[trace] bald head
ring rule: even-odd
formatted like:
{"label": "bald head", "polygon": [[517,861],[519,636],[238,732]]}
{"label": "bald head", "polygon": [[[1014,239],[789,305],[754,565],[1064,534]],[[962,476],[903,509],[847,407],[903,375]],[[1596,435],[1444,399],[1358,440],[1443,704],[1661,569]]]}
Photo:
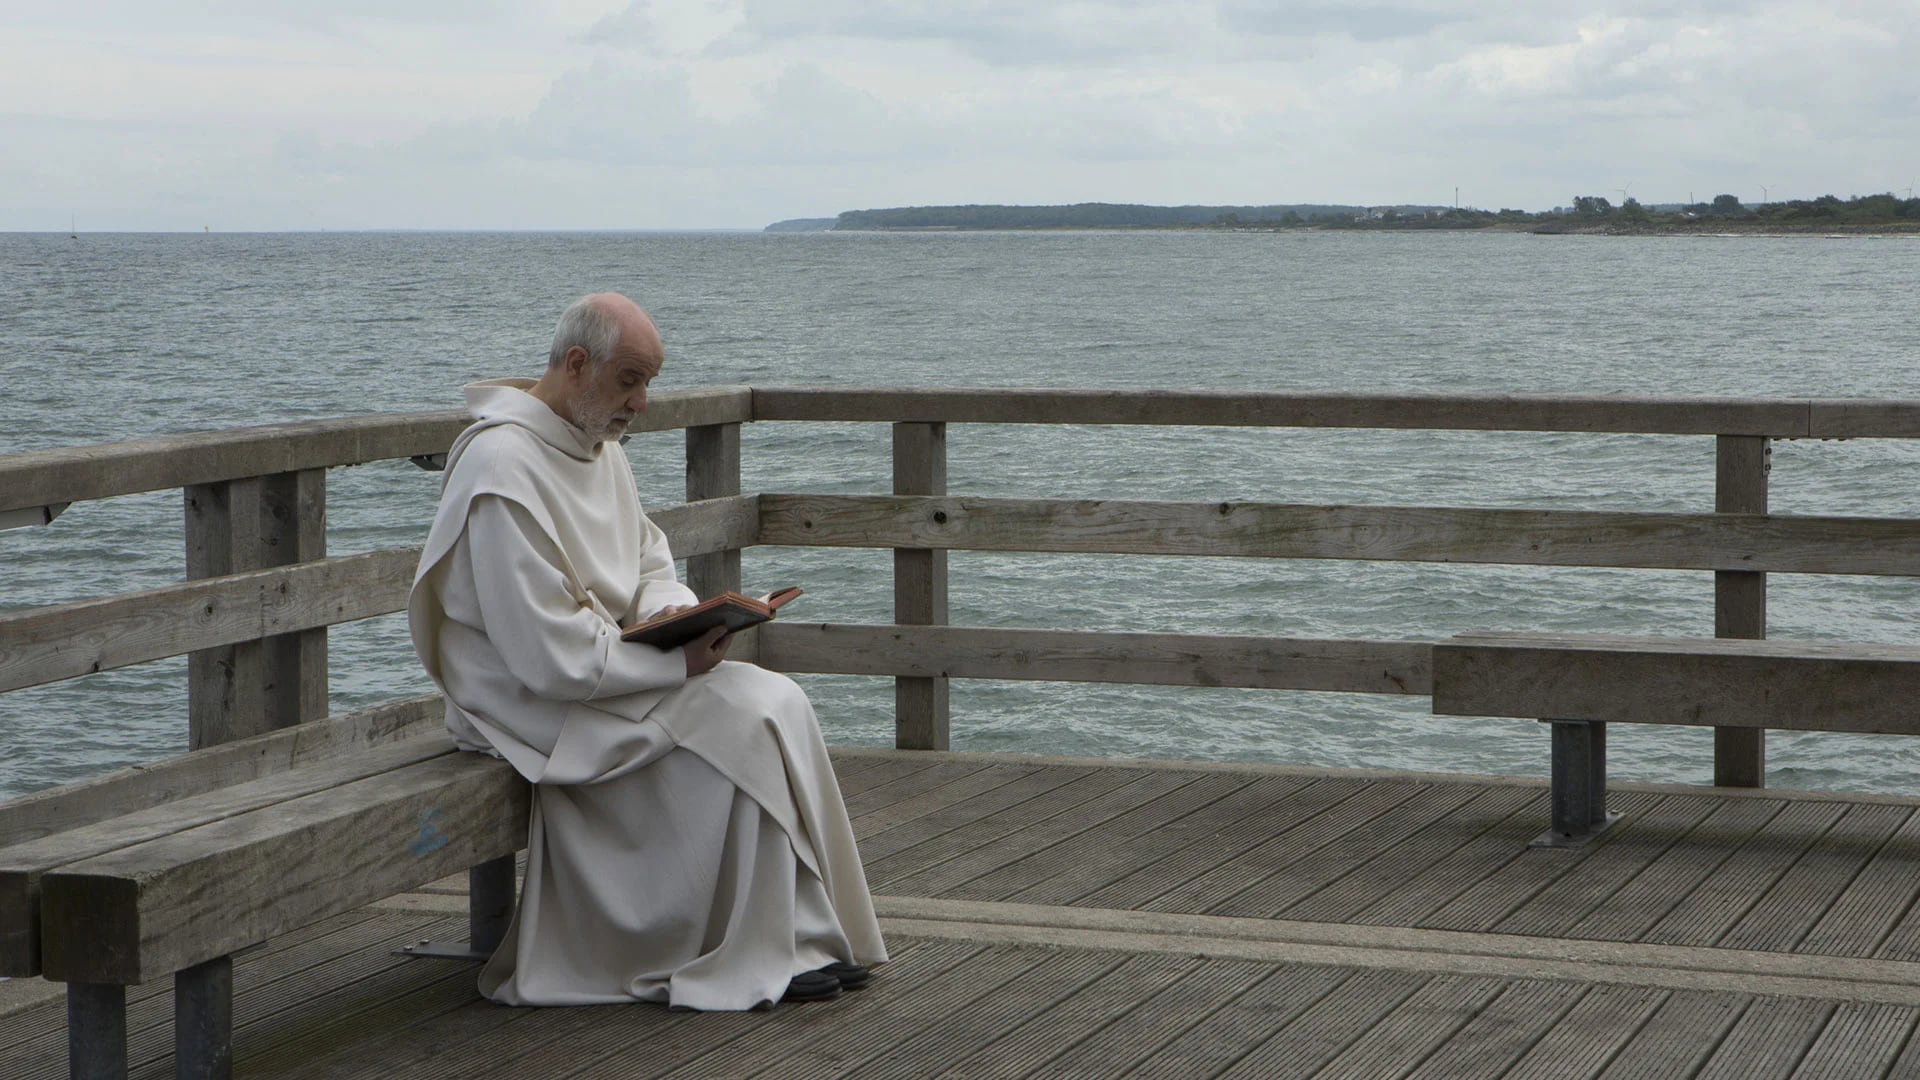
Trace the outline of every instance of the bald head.
{"label": "bald head", "polygon": [[582,297],[568,307],[559,320],[550,349],[549,369],[564,365],[570,349],[583,349],[590,364],[596,368],[605,364],[622,345],[657,355],[663,352],[658,332],[649,316],[632,300],[618,293],[604,292]]}

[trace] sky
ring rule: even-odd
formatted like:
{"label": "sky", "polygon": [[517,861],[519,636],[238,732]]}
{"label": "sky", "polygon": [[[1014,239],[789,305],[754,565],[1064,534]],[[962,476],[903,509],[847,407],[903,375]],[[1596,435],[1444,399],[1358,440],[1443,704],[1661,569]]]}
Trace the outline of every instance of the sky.
{"label": "sky", "polygon": [[1417,204],[1546,210],[1584,194],[1661,204],[1733,193],[1746,202],[1911,191],[1920,181],[1920,3],[1915,0],[1615,0],[1387,0],[1352,4],[1271,0],[205,0],[189,5],[162,0],[0,0],[0,230],[757,229],[773,221],[875,207],[964,203]]}

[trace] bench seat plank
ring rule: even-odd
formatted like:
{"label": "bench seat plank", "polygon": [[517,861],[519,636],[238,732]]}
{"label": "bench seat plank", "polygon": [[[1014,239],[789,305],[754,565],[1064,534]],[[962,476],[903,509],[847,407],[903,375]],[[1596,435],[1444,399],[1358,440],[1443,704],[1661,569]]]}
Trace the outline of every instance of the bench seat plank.
{"label": "bench seat plank", "polygon": [[1434,714],[1920,735],[1920,648],[1885,644],[1570,634],[1472,633],[1435,644],[1433,651]]}
{"label": "bench seat plank", "polygon": [[241,783],[441,729],[444,700],[437,694],[401,700],[327,719],[300,724],[154,762],[142,764],[27,795],[0,805],[0,848],[79,827],[226,786]]}
{"label": "bench seat plank", "polygon": [[531,791],[506,762],[479,754],[455,753],[74,863],[42,875],[42,960],[46,978],[67,982],[132,984],[177,971],[329,916],[518,850],[525,845]]}
{"label": "bench seat plank", "polygon": [[0,849],[0,976],[19,977],[39,974],[39,881],[45,872],[65,865],[406,766],[456,751],[444,734],[431,734],[382,746],[352,756],[168,802],[118,817]]}

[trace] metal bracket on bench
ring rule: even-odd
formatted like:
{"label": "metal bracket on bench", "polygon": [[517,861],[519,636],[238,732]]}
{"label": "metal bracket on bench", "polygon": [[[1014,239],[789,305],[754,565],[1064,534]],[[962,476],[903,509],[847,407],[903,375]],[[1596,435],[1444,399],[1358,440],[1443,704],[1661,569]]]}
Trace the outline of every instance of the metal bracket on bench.
{"label": "metal bracket on bench", "polygon": [[396,950],[396,954],[414,958],[477,961],[486,961],[502,941],[512,918],[515,898],[515,857],[510,854],[473,867],[469,871],[469,943],[438,943],[424,940]]}
{"label": "metal bracket on bench", "polygon": [[1534,847],[1564,847],[1581,845],[1619,821],[1620,815],[1606,810],[1605,723],[1597,721],[1548,720],[1552,727],[1551,774],[1551,828],[1530,842]]}

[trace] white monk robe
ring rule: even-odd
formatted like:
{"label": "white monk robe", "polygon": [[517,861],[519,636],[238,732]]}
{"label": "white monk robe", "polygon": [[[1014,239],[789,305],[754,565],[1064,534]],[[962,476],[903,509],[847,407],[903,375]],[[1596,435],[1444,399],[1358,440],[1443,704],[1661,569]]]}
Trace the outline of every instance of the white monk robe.
{"label": "white monk robe", "polygon": [[550,1005],[652,1001],[700,1009],[743,1009],[780,998],[792,976],[838,961],[873,964],[887,959],[846,811],[811,706],[792,680],[748,664],[727,662],[687,680],[683,653],[620,641],[619,628],[668,606],[696,600],[676,579],[666,538],[641,512],[629,463],[618,444],[594,441],[524,390],[533,380],[502,380],[466,388],[473,423],[449,452],[443,492],[408,604],[415,650],[447,698],[446,723],[458,746],[502,756],[535,785],[525,884],[512,928],[479,977],[481,993],[505,1004]]}

